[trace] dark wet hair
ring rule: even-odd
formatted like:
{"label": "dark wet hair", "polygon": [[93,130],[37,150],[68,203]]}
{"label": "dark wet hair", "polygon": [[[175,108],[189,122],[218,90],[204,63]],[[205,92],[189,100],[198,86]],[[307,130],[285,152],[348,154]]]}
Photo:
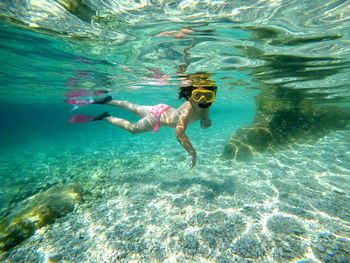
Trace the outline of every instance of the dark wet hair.
{"label": "dark wet hair", "polygon": [[187,86],[185,87],[181,87],[180,86],[179,91],[180,89],[178,97],[180,99],[185,98],[187,101],[191,95],[191,94],[194,89],[194,87],[192,86]]}

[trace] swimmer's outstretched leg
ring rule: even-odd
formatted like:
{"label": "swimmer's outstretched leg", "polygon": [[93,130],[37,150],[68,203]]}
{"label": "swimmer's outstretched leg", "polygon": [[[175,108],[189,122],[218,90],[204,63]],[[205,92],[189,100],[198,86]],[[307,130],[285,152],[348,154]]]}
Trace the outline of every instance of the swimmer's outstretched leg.
{"label": "swimmer's outstretched leg", "polygon": [[95,99],[92,104],[105,104],[113,100],[112,96],[106,96],[106,97]]}
{"label": "swimmer's outstretched leg", "polygon": [[110,117],[110,114],[107,112],[105,112],[97,116],[95,116],[92,120],[92,121],[96,121],[105,119],[106,117]]}
{"label": "swimmer's outstretched leg", "polygon": [[141,117],[146,117],[151,110],[152,110],[153,106],[149,106],[139,105],[132,103],[128,101],[114,100],[110,100],[103,104],[114,106],[125,109]]}
{"label": "swimmer's outstretched leg", "polygon": [[97,116],[91,116],[79,114],[77,114],[71,117],[69,121],[71,123],[83,123],[87,122],[105,120],[112,124],[129,132],[133,134],[134,134],[151,131],[156,121],[156,120],[155,116],[148,116],[141,119],[137,122],[136,123],[132,123],[124,119],[119,118],[111,116],[108,112],[105,112]]}
{"label": "swimmer's outstretched leg", "polygon": [[132,123],[124,119],[119,118],[110,116],[109,116],[102,118],[112,124],[121,128],[133,134],[135,134],[150,131],[152,130],[154,125],[155,119],[147,117],[145,117],[141,119],[137,122],[136,123]]}
{"label": "swimmer's outstretched leg", "polygon": [[146,117],[149,112],[152,108],[152,106],[147,106],[139,105],[129,102],[130,101],[113,100],[112,96],[108,96],[104,97],[95,99],[89,98],[79,98],[81,97],[67,99],[65,102],[69,104],[81,106],[89,104],[102,104],[107,105],[114,106],[125,109],[141,117]]}

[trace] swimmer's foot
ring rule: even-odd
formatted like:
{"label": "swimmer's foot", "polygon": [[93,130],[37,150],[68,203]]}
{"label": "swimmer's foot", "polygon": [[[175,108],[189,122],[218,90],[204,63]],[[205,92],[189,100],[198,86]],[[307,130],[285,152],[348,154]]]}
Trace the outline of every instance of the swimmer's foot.
{"label": "swimmer's foot", "polygon": [[107,112],[105,112],[93,118],[92,121],[97,121],[102,120],[107,117],[108,117],[111,115]]}
{"label": "swimmer's foot", "polygon": [[93,104],[104,104],[112,100],[113,99],[112,96],[106,96],[106,97],[95,99],[97,100],[94,100]]}
{"label": "swimmer's foot", "polygon": [[107,89],[103,90],[95,90],[94,93],[95,96],[99,96],[110,92],[113,90],[110,89]]}
{"label": "swimmer's foot", "polygon": [[99,96],[103,95],[112,91],[111,89],[90,90],[81,89],[71,89],[64,95],[68,98],[75,98],[84,97]]}
{"label": "swimmer's foot", "polygon": [[113,99],[112,96],[106,96],[106,97],[94,99],[91,97],[75,97],[69,98],[65,100],[65,103],[72,105],[82,106],[92,104],[104,104],[112,100]]}

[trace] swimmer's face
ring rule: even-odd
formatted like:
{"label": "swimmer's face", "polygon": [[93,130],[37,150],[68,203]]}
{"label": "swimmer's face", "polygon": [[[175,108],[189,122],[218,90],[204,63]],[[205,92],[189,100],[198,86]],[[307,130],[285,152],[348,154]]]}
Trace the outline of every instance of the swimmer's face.
{"label": "swimmer's face", "polygon": [[215,91],[209,90],[204,87],[198,87],[192,91],[190,99],[191,101],[192,102],[196,104],[201,108],[206,108],[210,107],[215,99]]}

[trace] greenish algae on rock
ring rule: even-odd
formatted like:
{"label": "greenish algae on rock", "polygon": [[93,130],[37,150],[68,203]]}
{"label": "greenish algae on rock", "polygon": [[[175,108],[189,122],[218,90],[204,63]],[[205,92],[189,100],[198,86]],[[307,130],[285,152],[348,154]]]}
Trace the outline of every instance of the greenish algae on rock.
{"label": "greenish algae on rock", "polygon": [[275,150],[277,146],[286,145],[294,142],[320,138],[333,130],[345,129],[349,122],[349,114],[341,110],[335,106],[311,104],[313,102],[306,97],[303,99],[303,91],[283,89],[283,97],[278,96],[279,91],[276,87],[274,94],[269,90],[262,89],[262,91],[256,100],[257,106],[257,112],[253,122],[250,126],[239,128],[226,144],[223,155],[226,158],[233,158],[239,161],[248,159],[259,153],[269,150]]}
{"label": "greenish algae on rock", "polygon": [[54,223],[56,219],[65,216],[74,209],[75,204],[82,201],[82,189],[79,185],[56,185],[43,192],[41,192],[29,198],[21,203],[19,208],[0,220],[0,255],[4,253],[25,240],[34,234],[36,230],[46,225]]}
{"label": "greenish algae on rock", "polygon": [[[327,57],[304,53],[283,54],[279,47],[287,44],[296,46],[306,43],[310,43],[325,40],[338,39],[341,35],[329,35],[305,37],[301,39],[289,34],[281,29],[257,26],[245,28],[252,32],[252,38],[259,42],[264,42],[268,45],[276,47],[277,51],[263,50],[255,46],[245,46],[241,51],[248,57],[259,59],[266,62],[262,66],[251,69],[251,75],[254,81],[258,82],[260,86],[260,93],[256,99],[256,114],[252,124],[237,130],[228,141],[223,153],[224,158],[240,160],[247,160],[257,154],[296,142],[319,138],[334,130],[346,128],[349,123],[350,117],[349,109],[341,109],[331,104],[342,100],[342,96],[332,100],[329,96],[329,90],[322,92],[316,85],[322,81],[332,78],[339,73],[347,62],[331,56]],[[332,88],[342,89],[346,90],[348,87],[335,83]]]}

